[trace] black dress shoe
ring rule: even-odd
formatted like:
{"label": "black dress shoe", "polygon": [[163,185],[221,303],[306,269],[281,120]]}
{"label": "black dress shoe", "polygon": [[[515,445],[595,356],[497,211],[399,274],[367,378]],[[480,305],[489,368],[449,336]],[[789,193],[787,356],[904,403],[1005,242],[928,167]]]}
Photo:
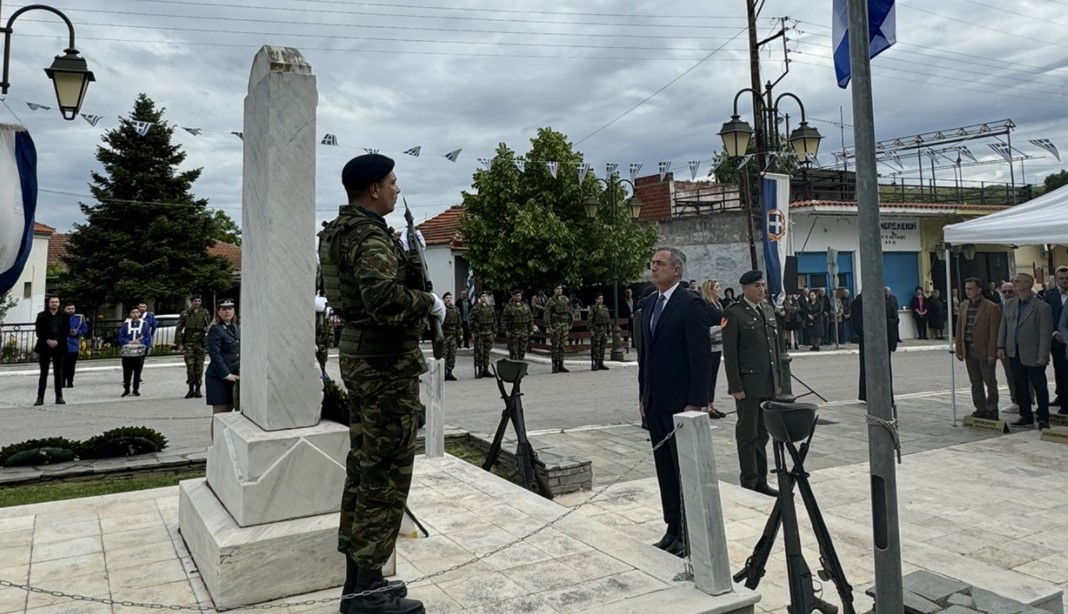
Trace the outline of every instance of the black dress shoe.
{"label": "black dress shoe", "polygon": [[131,394],[127,391],[125,391],[119,396],[122,398],[129,396]]}
{"label": "black dress shoe", "polygon": [[44,400],[42,397],[38,397],[34,403],[33,405],[36,406],[41,406],[44,404]]}
{"label": "black dress shoe", "polygon": [[1038,429],[1041,430],[1046,429],[1050,429],[1050,423],[1047,421],[1039,421],[1038,424]]}
{"label": "black dress shoe", "polygon": [[1057,414],[1066,415],[1068,415],[1068,407],[1064,408],[1062,408],[1057,411]]}
{"label": "black dress shoe", "polygon": [[653,546],[664,551],[676,541],[675,537],[672,533],[668,532],[657,542]]}
{"label": "black dress shoe", "polygon": [[680,558],[685,558],[689,555],[688,549],[684,541],[682,540],[675,539],[668,547],[664,548],[665,552],[672,554]]}
{"label": "black dress shoe", "polygon": [[57,397],[55,401],[55,404],[60,405],[65,404],[65,401],[63,397]]}
{"label": "black dress shoe", "polygon": [[774,497],[778,497],[779,491],[766,483],[760,483],[755,486],[751,487],[744,487],[755,492],[769,496]]}
{"label": "black dress shoe", "polygon": [[1032,427],[1034,424],[1034,418],[1021,418],[1009,424],[1012,426],[1017,427]]}
{"label": "black dress shoe", "polygon": [[140,397],[141,396],[138,390],[134,390],[132,393],[132,395],[136,397]]}

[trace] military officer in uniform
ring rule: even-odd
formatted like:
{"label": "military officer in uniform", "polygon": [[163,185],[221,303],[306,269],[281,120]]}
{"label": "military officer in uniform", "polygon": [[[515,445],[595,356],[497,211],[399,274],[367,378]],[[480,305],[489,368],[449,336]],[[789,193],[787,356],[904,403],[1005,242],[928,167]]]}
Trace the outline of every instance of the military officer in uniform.
{"label": "military officer in uniform", "polygon": [[340,371],[350,399],[350,450],[346,465],[346,481],[341,503],[338,548],[346,557],[346,583],[342,594],[357,594],[341,603],[341,609],[352,614],[424,614],[422,602],[405,598],[408,590],[400,583],[387,584],[381,571],[393,552],[411,483],[417,432],[424,409],[419,400],[419,375],[428,369],[418,343],[430,316],[444,319],[445,304],[433,294],[408,287],[417,263],[411,262],[384,219],[394,210],[399,193],[393,160],[379,154],[365,154],[348,161],[341,176],[349,201],[320,233],[320,253],[324,291],[330,304],[340,307],[345,319],[339,354]]}
{"label": "military officer in uniform", "polygon": [[191,294],[190,298],[191,306],[181,312],[176,327],[175,335],[177,351],[183,353],[184,360],[187,370],[187,380],[188,390],[184,398],[202,398],[201,386],[204,369],[204,360],[207,348],[206,343],[206,335],[212,321],[212,316],[208,309],[202,307],[201,294]]}
{"label": "military officer in uniform", "polygon": [[444,380],[449,381],[458,381],[453,372],[455,365],[457,348],[461,338],[461,314],[459,308],[452,303],[452,295],[449,291],[442,295],[445,307],[445,315],[442,325],[445,364],[446,368]]}
{"label": "military officer in uniform", "polygon": [[600,293],[596,295],[595,304],[591,306],[588,321],[591,334],[591,370],[609,370],[604,364],[604,356],[611,319],[608,308],[604,304],[604,295]]}
{"label": "military officer in uniform", "polygon": [[740,467],[740,484],[745,488],[774,497],[779,493],[768,484],[766,446],[769,436],[765,426],[761,402],[775,398],[779,391],[780,362],[776,316],[773,307],[766,302],[766,286],[762,272],[753,270],[742,275],[739,282],[742,287],[743,298],[727,307],[722,321],[723,355],[728,383],[728,392],[735,398],[738,417],[736,428],[736,438]]}
{"label": "military officer in uniform", "polygon": [[496,319],[493,307],[489,303],[487,291],[482,291],[478,297],[478,302],[471,312],[471,328],[474,339],[474,362],[476,379],[488,376],[487,371],[490,351],[491,351],[496,333]]}
{"label": "military officer in uniform", "polygon": [[521,289],[515,289],[512,293],[512,299],[504,309],[501,318],[504,331],[508,341],[509,358],[513,360],[523,360],[529,344],[530,336],[533,331],[533,315],[531,309],[523,300],[523,293]]}
{"label": "military officer in uniform", "polygon": [[545,316],[551,343],[552,373],[565,373],[569,372],[564,366],[564,350],[574,318],[569,299],[563,293],[563,285],[557,285],[554,289],[554,295],[545,302]]}
{"label": "military officer in uniform", "polygon": [[325,296],[317,293],[315,297],[315,344],[316,348],[315,355],[321,371],[321,376],[323,380],[327,380],[331,379],[326,370],[329,354],[328,354],[330,343],[333,337],[333,332],[330,326],[328,302]]}

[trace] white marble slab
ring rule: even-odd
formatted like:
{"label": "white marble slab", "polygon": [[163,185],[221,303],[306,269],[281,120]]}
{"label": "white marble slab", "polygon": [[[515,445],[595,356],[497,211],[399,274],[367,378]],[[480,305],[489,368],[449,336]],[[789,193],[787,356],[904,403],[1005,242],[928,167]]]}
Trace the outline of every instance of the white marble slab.
{"label": "white marble slab", "polygon": [[444,454],[444,369],[444,359],[428,359],[429,370],[420,376],[420,399],[426,410],[425,443],[425,453],[428,458],[441,458]]}

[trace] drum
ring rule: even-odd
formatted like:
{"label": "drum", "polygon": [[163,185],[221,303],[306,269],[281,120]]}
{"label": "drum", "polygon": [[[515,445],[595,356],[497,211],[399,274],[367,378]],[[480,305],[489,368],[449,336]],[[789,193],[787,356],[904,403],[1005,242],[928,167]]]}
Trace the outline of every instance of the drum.
{"label": "drum", "polygon": [[146,356],[147,347],[141,344],[128,344],[120,347],[120,356],[124,358],[129,357],[133,357],[133,358]]}

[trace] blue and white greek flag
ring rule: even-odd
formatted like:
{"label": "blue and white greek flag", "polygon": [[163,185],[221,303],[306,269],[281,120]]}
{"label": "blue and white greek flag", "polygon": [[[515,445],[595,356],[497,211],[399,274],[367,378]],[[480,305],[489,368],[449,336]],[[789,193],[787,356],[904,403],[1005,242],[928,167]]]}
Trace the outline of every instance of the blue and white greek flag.
{"label": "blue and white greek flag", "polygon": [[[867,0],[869,31],[869,57],[873,58],[896,43],[896,12],[893,0]],[[834,0],[833,7],[832,33],[833,56],[837,81],[840,88],[847,88],[851,77],[851,67],[849,45],[849,24],[847,0]]]}
{"label": "blue and white greek flag", "polygon": [[468,299],[472,305],[473,305],[476,300],[475,295],[475,285],[473,275],[473,268],[469,265],[467,277],[465,287],[468,293]]}
{"label": "blue and white greek flag", "polygon": [[37,154],[29,132],[22,126],[0,124],[0,187],[0,243],[0,296],[14,287],[22,272],[32,247],[38,185],[37,178]]}
{"label": "blue and white greek flag", "polygon": [[787,252],[789,228],[789,211],[790,175],[765,173],[762,180],[761,195],[762,195],[763,247],[767,275],[768,295],[776,305],[781,305],[785,297],[783,278]]}

